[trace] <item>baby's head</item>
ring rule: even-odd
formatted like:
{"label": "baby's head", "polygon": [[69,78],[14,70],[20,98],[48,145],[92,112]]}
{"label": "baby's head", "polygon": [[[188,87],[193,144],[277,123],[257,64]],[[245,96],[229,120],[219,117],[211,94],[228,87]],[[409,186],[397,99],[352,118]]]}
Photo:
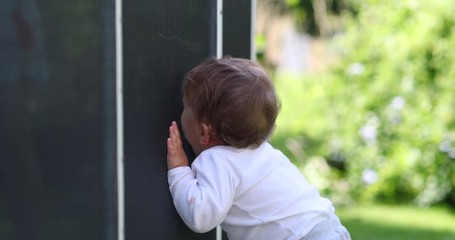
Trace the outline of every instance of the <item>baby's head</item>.
{"label": "baby's head", "polygon": [[226,57],[219,59],[208,59],[190,71],[186,76],[182,86],[184,99],[187,104],[184,108],[190,108],[199,123],[207,124],[211,128],[210,132],[220,143],[239,148],[257,147],[267,140],[275,125],[275,121],[279,111],[279,105],[273,84],[271,80],[263,68],[253,61],[244,59]]}

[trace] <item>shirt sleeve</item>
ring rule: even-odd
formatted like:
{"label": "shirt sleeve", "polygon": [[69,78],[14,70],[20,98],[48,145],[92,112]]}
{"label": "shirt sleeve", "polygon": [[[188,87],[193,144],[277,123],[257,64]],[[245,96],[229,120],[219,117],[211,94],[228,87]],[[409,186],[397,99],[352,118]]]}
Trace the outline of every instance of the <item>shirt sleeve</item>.
{"label": "shirt sleeve", "polygon": [[217,159],[210,155],[202,153],[194,162],[191,167],[177,167],[168,171],[168,179],[170,190],[176,210],[189,228],[196,232],[207,232],[213,229],[223,221],[232,205],[235,192],[236,180],[230,174],[224,163],[224,159]]}

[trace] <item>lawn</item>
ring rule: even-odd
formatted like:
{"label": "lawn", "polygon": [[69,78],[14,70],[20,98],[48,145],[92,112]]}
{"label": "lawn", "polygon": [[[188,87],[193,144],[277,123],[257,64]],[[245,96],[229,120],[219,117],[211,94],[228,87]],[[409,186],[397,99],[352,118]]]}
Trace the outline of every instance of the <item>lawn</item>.
{"label": "lawn", "polygon": [[352,239],[357,240],[450,240],[455,240],[455,210],[451,210],[446,208],[420,208],[408,206],[395,206],[373,205],[371,206],[364,206],[338,209],[337,213],[340,217],[342,222],[350,232]]}

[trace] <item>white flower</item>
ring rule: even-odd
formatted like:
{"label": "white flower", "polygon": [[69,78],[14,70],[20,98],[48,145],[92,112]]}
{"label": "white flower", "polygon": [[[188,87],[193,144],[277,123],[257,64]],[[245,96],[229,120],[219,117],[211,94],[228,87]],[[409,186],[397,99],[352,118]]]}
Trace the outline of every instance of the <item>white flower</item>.
{"label": "white flower", "polygon": [[455,148],[451,148],[448,152],[449,157],[453,159],[455,159]]}
{"label": "white flower", "polygon": [[442,152],[448,153],[452,150],[453,151],[455,151],[451,146],[451,144],[449,140],[445,140],[439,144],[439,150]]}
{"label": "white flower", "polygon": [[369,125],[364,125],[360,130],[360,134],[362,138],[363,138],[366,143],[370,144],[374,144],[376,141],[377,132],[376,127]]}
{"label": "white flower", "polygon": [[348,73],[348,74],[356,76],[354,75],[361,75],[359,74],[363,73],[364,69],[364,65],[360,63],[356,62],[358,63],[354,63],[349,66],[347,71]]}
{"label": "white flower", "polygon": [[378,175],[375,171],[370,168],[366,168],[362,173],[362,179],[365,184],[371,184],[375,183],[378,179]]}
{"label": "white flower", "polygon": [[392,109],[397,110],[398,110],[402,109],[405,105],[406,102],[404,98],[400,96],[395,96],[397,97],[394,97],[391,103],[391,105]]}

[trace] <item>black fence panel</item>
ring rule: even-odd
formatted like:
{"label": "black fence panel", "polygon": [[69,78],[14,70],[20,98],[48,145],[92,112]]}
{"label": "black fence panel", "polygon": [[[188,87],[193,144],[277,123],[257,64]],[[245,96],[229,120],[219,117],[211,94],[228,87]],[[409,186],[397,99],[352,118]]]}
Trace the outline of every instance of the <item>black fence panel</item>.
{"label": "black fence panel", "polygon": [[115,136],[115,110],[114,87],[115,82],[114,49],[114,1],[96,1],[88,0],[68,1],[50,0],[46,1],[30,0],[10,1],[0,1],[0,239],[41,240],[115,239],[117,226]]}
{"label": "black fence panel", "polygon": [[180,120],[182,105],[180,85],[185,73],[205,58],[216,55],[216,1],[203,0],[193,1],[181,1],[171,0],[165,1],[131,0],[123,2],[124,80],[124,111],[125,151],[125,223],[126,239],[215,239],[214,232],[206,234],[195,234],[186,227],[174,209],[167,182],[166,150],[166,141],[171,120]]}

